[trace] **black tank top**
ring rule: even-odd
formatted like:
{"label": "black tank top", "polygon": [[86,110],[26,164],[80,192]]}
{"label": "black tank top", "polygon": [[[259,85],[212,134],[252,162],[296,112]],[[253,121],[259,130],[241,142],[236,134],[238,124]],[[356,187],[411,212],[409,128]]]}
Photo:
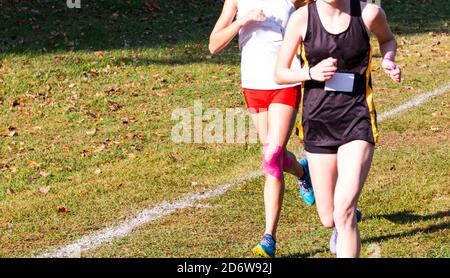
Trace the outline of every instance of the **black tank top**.
{"label": "black tank top", "polygon": [[298,128],[299,134],[304,143],[311,146],[338,146],[354,140],[364,140],[374,144],[378,137],[375,108],[373,102],[370,69],[372,57],[372,49],[369,36],[361,16],[361,4],[359,0],[351,0],[351,19],[348,28],[339,34],[331,34],[323,26],[318,13],[316,2],[310,3],[308,7],[308,23],[306,35],[300,48],[302,66],[313,67],[321,61],[330,57],[337,58],[338,72],[354,74],[355,78],[352,92],[325,91],[324,87],[325,83],[316,81],[307,81],[302,84],[303,92],[302,120]]}

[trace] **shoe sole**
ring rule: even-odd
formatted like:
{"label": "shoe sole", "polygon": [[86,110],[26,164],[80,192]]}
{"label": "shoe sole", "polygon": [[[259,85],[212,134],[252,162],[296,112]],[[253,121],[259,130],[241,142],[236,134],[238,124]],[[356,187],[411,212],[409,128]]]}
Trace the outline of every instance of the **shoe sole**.
{"label": "shoe sole", "polygon": [[263,250],[261,246],[257,245],[259,246],[254,247],[252,250],[253,255],[260,258],[274,258],[272,257]]}

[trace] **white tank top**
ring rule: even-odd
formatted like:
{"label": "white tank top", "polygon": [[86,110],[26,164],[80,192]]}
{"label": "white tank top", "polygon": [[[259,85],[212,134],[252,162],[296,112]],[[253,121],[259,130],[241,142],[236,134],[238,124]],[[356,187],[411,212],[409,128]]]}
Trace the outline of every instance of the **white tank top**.
{"label": "white tank top", "polygon": [[[288,0],[238,0],[237,19],[244,17],[249,12],[254,9],[259,9],[263,11],[267,19],[263,22],[251,23],[243,27],[239,32],[239,44],[241,52],[241,79],[243,88],[252,89],[270,90],[291,87],[299,84],[279,85],[274,80],[274,74],[278,52],[283,40],[284,33],[290,16],[295,10],[294,5]],[[294,57],[291,68],[300,69],[300,64],[298,58]]]}

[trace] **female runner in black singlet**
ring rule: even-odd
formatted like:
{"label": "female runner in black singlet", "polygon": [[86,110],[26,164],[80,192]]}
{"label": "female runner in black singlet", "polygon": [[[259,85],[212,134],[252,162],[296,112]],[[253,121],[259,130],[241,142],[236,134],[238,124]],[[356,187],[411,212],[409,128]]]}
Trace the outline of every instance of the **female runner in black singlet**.
{"label": "female runner in black singlet", "polygon": [[[318,211],[321,221],[325,227],[336,227],[335,233],[337,240],[337,257],[358,257],[360,252],[360,237],[355,212],[361,190],[369,171],[378,135],[370,72],[372,56],[372,48],[370,44],[370,33],[375,34],[379,42],[383,69],[396,83],[401,81],[401,70],[394,62],[397,45],[395,39],[388,26],[385,14],[380,7],[357,0],[317,0],[300,9],[293,14],[287,27],[284,42],[279,53],[275,76],[275,80],[281,84],[305,81],[302,86],[303,101],[299,134],[304,143],[312,179]],[[300,44],[302,70],[290,70],[289,65]]]}

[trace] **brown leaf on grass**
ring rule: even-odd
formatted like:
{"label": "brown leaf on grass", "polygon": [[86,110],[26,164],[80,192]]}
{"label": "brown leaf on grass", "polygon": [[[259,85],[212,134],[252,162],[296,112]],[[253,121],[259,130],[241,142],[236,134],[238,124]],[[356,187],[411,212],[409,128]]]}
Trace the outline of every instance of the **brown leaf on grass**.
{"label": "brown leaf on grass", "polygon": [[29,175],[27,178],[27,180],[30,184],[34,184],[36,181],[37,179],[38,178],[32,175]]}
{"label": "brown leaf on grass", "polygon": [[96,148],[94,152],[98,153],[101,152],[106,149],[106,146],[107,145],[104,144],[100,145],[100,146]]}
{"label": "brown leaf on grass", "polygon": [[131,140],[135,138],[136,136],[136,135],[132,133],[128,133],[124,136],[129,140]]}
{"label": "brown leaf on grass", "polygon": [[88,150],[83,150],[81,154],[81,156],[85,158],[85,157],[89,157],[91,154],[92,153]]}
{"label": "brown leaf on grass", "polygon": [[30,160],[28,164],[28,167],[31,168],[37,168],[41,166],[42,164],[43,163],[39,163],[35,161]]}
{"label": "brown leaf on grass", "polygon": [[122,108],[124,106],[116,102],[110,102],[112,101],[108,102],[108,106],[111,111],[113,111],[113,112],[118,110]]}
{"label": "brown leaf on grass", "polygon": [[122,90],[120,89],[122,88],[111,88],[107,90],[106,89],[105,93],[112,94],[120,94]]}
{"label": "brown leaf on grass", "polygon": [[6,191],[8,193],[6,194],[13,195],[15,194],[15,192],[12,187],[8,187]]}
{"label": "brown leaf on grass", "polygon": [[18,99],[14,99],[10,101],[9,106],[12,107],[19,106],[20,104],[20,100]]}
{"label": "brown leaf on grass", "polygon": [[86,134],[90,136],[94,136],[96,134],[97,130],[98,129],[94,128],[86,131]]}
{"label": "brown leaf on grass", "polygon": [[439,132],[442,130],[438,127],[430,127],[430,130],[434,132]]}
{"label": "brown leaf on grass", "polygon": [[84,77],[97,77],[101,74],[97,71],[98,70],[92,69],[88,72],[85,72],[83,73]]}
{"label": "brown leaf on grass", "polygon": [[16,136],[17,134],[17,128],[12,126],[9,126],[8,129],[9,133],[8,131],[8,136],[11,137]]}
{"label": "brown leaf on grass", "polygon": [[41,187],[36,193],[39,195],[46,195],[48,192],[49,194],[50,188],[49,186],[44,186],[46,187]]}
{"label": "brown leaf on grass", "polygon": [[52,87],[48,84],[44,84],[43,86],[44,90],[49,91],[51,88]]}
{"label": "brown leaf on grass", "polygon": [[169,154],[169,159],[173,162],[177,162],[178,160],[178,159],[175,155],[171,154]]}
{"label": "brown leaf on grass", "polygon": [[68,210],[64,207],[59,207],[57,211],[57,214],[60,215],[66,215],[70,214],[70,211]]}
{"label": "brown leaf on grass", "polygon": [[161,7],[160,6],[157,2],[156,0],[147,0],[144,5],[146,6],[144,7],[150,11],[154,11],[157,12],[161,11]]}
{"label": "brown leaf on grass", "polygon": [[40,171],[39,174],[43,177],[47,177],[51,174],[48,172],[44,171]]}
{"label": "brown leaf on grass", "polygon": [[151,77],[156,81],[160,82],[164,82],[166,81],[160,74],[156,74]]}
{"label": "brown leaf on grass", "polygon": [[116,20],[120,15],[118,12],[116,12],[112,14],[111,17],[112,19]]}
{"label": "brown leaf on grass", "polygon": [[100,59],[104,58],[104,53],[101,51],[95,51],[94,54],[96,56],[99,58],[102,58]]}

